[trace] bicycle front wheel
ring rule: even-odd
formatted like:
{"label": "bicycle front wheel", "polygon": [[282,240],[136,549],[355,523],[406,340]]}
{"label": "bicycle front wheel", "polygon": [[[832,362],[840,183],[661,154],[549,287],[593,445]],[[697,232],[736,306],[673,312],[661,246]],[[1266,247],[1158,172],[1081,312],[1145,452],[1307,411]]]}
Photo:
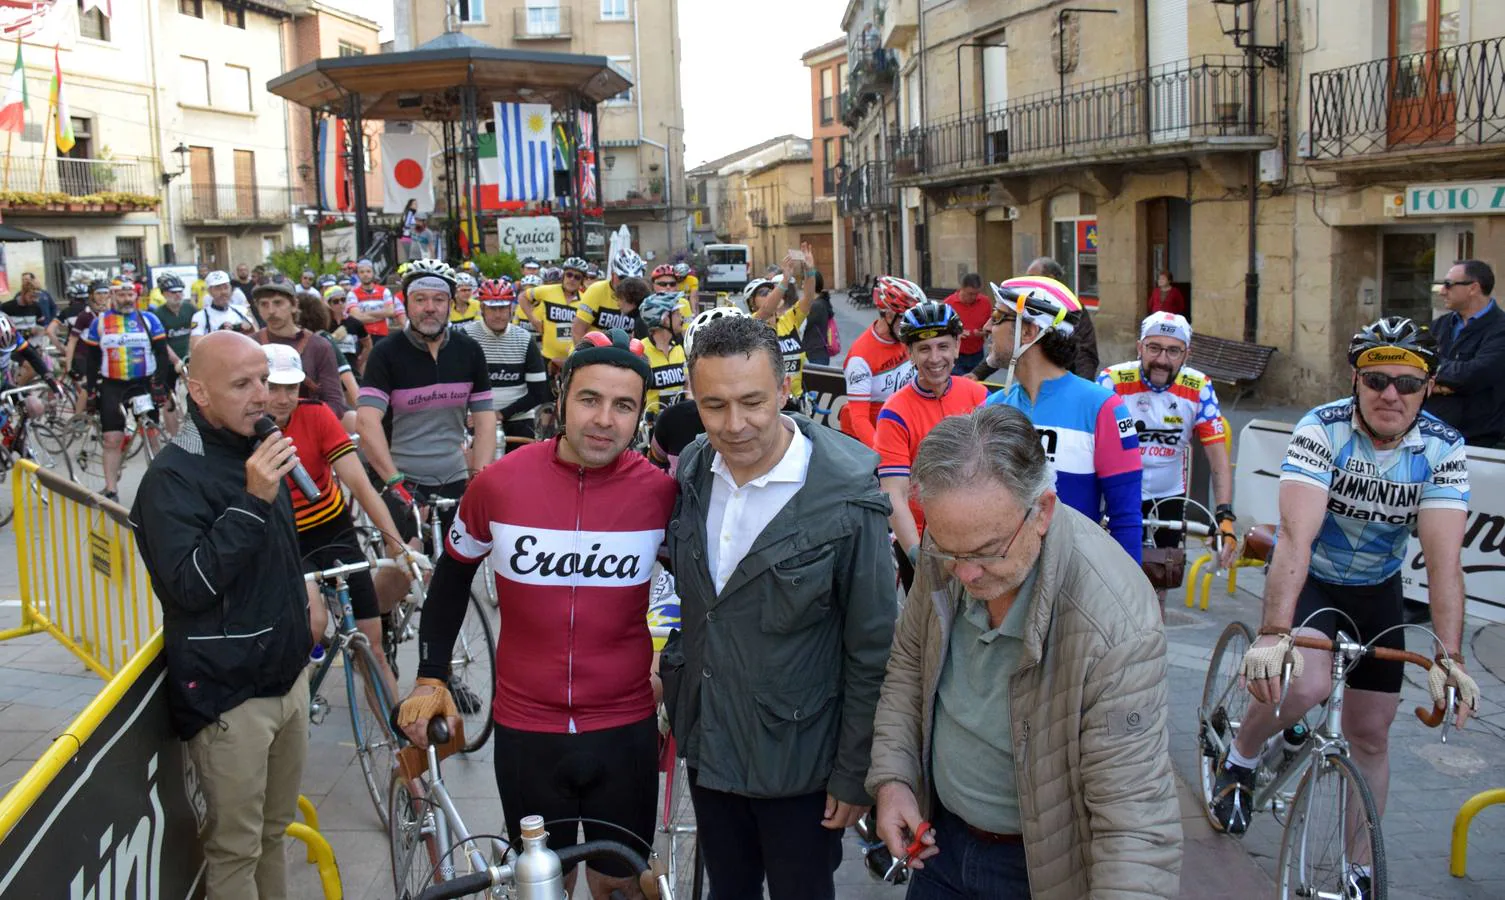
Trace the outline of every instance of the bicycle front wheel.
{"label": "bicycle front wheel", "polygon": [[435,817],[443,814],[423,796],[421,785],[407,780],[400,771],[393,773],[388,790],[389,803],[388,828],[394,884],[398,900],[412,900],[437,881],[435,875],[441,852],[437,844]]}
{"label": "bicycle front wheel", "polygon": [[28,442],[27,451],[29,456],[39,465],[68,480],[73,480],[73,468],[61,438],[48,426],[33,425],[28,430],[27,438]]}
{"label": "bicycle front wheel", "polygon": [[362,643],[345,646],[343,662],[346,668],[346,682],[356,754],[374,806],[383,827],[389,827],[387,790],[394,768],[398,743],[390,723],[391,701],[382,683],[376,658],[369,647]]}
{"label": "bicycle front wheel", "polygon": [[1222,828],[1211,812],[1218,770],[1224,750],[1231,745],[1246,713],[1251,697],[1241,681],[1242,660],[1252,641],[1252,636],[1247,626],[1236,621],[1228,625],[1217,642],[1210,661],[1199,712],[1198,749],[1202,810],[1216,830]]}
{"label": "bicycle front wheel", "polygon": [[473,588],[451,661],[450,691],[464,722],[465,743],[464,752],[470,753],[481,749],[489,738],[493,727],[492,711],[496,680],[495,673],[496,645],[489,607],[484,597]]}
{"label": "bicycle front wheel", "polygon": [[[1385,900],[1387,893],[1385,857],[1378,813],[1371,791],[1355,764],[1347,756],[1331,755],[1316,761],[1304,776],[1288,814],[1279,860],[1280,897],[1284,898],[1331,898],[1337,900],[1360,896],[1368,900]],[[1369,889],[1360,893],[1356,886],[1357,866],[1369,865]]]}

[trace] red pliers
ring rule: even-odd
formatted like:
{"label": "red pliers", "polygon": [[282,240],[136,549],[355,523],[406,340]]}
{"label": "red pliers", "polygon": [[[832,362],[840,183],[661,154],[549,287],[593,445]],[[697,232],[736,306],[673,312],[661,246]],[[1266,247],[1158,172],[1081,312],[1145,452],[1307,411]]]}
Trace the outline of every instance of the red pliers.
{"label": "red pliers", "polygon": [[906,849],[905,854],[902,858],[895,858],[892,864],[885,873],[884,880],[893,880],[901,869],[908,869],[911,862],[915,860],[925,847],[923,839],[933,826],[926,820],[920,824],[914,835],[913,839]]}

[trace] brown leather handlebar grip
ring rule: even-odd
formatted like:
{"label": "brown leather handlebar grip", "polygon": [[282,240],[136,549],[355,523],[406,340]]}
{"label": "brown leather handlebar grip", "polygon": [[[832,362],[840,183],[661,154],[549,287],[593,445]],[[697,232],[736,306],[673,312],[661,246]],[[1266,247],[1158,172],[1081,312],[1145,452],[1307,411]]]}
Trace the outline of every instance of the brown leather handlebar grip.
{"label": "brown leather handlebar grip", "polygon": [[[1371,649],[1373,657],[1382,660],[1416,664],[1425,670],[1429,670],[1434,666],[1434,661],[1414,652],[1382,647],[1376,647]],[[1446,715],[1443,706],[1437,705],[1430,709],[1423,706],[1417,706],[1414,711],[1416,718],[1428,727],[1439,727]],[[1292,637],[1294,646],[1330,652],[1334,651],[1334,642],[1329,639],[1300,635]]]}

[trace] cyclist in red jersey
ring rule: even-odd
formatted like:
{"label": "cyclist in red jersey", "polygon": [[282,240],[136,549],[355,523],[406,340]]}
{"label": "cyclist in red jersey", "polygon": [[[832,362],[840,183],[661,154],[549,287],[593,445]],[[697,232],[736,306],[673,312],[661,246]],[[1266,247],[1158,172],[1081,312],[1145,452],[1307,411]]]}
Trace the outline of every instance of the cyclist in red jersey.
{"label": "cyclist in red jersey", "polygon": [[374,339],[385,337],[394,324],[400,331],[406,324],[405,312],[402,301],[387,287],[376,281],[374,265],[370,260],[362,259],[357,265],[358,285],[349,292],[350,314],[360,322]]}
{"label": "cyclist in red jersey", "polygon": [[926,301],[909,310],[899,320],[897,330],[916,372],[915,379],[890,397],[882,406],[876,428],[876,449],[880,457],[877,475],[894,508],[889,520],[896,539],[913,567],[924,531],[923,509],[911,497],[909,471],[922,440],[943,417],[969,414],[987,400],[987,389],[981,383],[953,375],[964,325],[956,311],[944,303]]}
{"label": "cyclist in red jersey", "polygon": [[894,325],[905,312],[928,299],[921,288],[913,282],[893,276],[880,276],[873,295],[879,313],[877,320],[854,341],[847,355],[844,366],[847,401],[838,417],[843,432],[874,448],[877,417],[885,401],[915,377],[907,349],[896,338]]}
{"label": "cyclist in red jersey", "polygon": [[[564,363],[558,413],[563,435],[522,447],[486,467],[466,489],[431,582],[421,622],[417,684],[400,708],[399,723],[410,738],[422,746],[429,718],[456,710],[445,683],[453,644],[463,618],[471,582],[482,561],[489,558],[496,579],[500,618],[494,707],[496,776],[508,834],[517,835],[521,815],[539,813],[547,820],[594,818],[630,831],[652,847],[657,796],[657,716],[650,674],[652,646],[647,617],[652,571],[678,492],[674,481],[629,447],[636,433],[652,371],[639,342],[617,329],[588,333]],[[605,900],[614,889],[629,893],[627,871],[593,863],[588,878],[593,896]],[[558,849],[576,844],[574,827],[551,828],[550,847]],[[585,839],[623,839],[619,830],[586,822]]]}

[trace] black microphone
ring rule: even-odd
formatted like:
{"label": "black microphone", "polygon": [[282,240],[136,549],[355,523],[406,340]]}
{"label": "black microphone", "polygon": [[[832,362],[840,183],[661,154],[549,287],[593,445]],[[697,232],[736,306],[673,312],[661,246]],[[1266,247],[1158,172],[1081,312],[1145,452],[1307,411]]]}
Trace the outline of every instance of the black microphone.
{"label": "black microphone", "polygon": [[[289,475],[307,500],[311,502],[318,500],[321,495],[307,471],[297,459],[295,454],[294,465]],[[257,420],[254,426],[254,432],[258,444],[280,431],[273,418],[268,415]]]}

